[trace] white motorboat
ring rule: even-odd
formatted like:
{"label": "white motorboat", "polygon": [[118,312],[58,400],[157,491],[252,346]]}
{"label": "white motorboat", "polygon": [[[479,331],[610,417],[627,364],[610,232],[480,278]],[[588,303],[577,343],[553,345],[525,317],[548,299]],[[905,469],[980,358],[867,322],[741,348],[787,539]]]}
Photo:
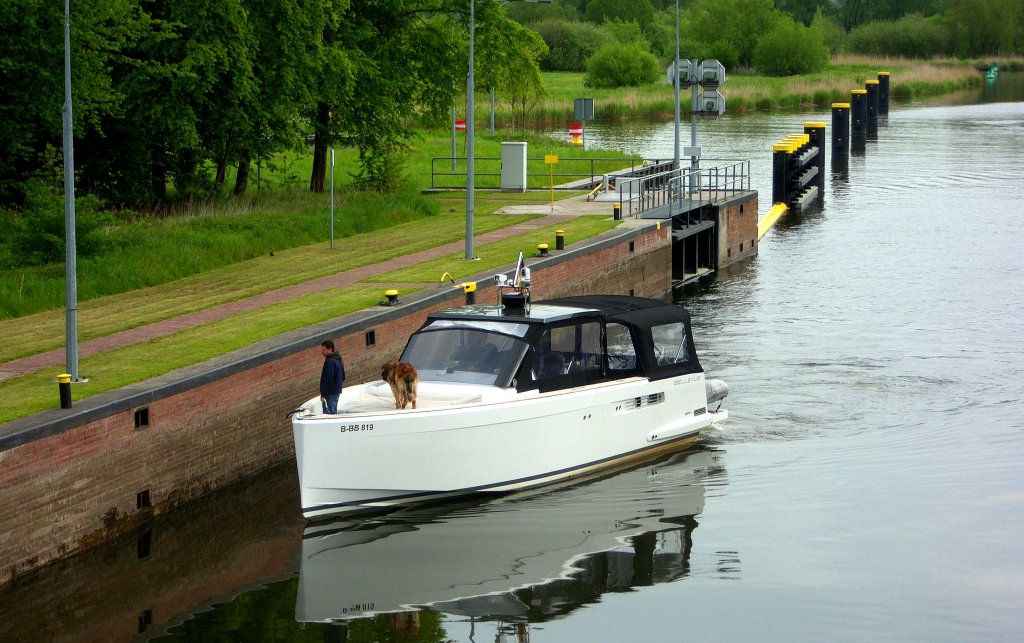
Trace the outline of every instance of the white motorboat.
{"label": "white motorboat", "polygon": [[514,288],[498,288],[501,304],[468,305],[432,314],[410,338],[400,360],[414,365],[419,375],[417,408],[398,410],[389,384],[381,381],[346,387],[335,414],[324,414],[318,397],[311,399],[291,415],[304,516],[310,519],[363,510],[375,510],[466,494],[506,492],[561,481],[682,447],[697,438],[701,430],[728,417],[719,405],[729,390],[723,381],[706,380],[694,347],[688,312],[676,305],[658,300],[624,296],[579,296],[529,303],[529,293],[517,277]]}

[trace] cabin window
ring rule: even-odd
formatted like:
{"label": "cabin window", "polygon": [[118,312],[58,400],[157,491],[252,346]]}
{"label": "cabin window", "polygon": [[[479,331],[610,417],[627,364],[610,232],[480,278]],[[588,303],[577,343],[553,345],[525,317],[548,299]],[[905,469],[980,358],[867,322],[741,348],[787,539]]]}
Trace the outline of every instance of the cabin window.
{"label": "cabin window", "polygon": [[594,320],[547,329],[537,344],[534,359],[534,375],[542,392],[574,387],[597,381],[601,376],[602,347],[601,342],[601,326],[600,321]]}
{"label": "cabin window", "polygon": [[686,328],[682,322],[674,323],[651,327],[652,338],[656,360],[659,365],[673,364],[689,361]]}
{"label": "cabin window", "polygon": [[631,371],[637,368],[637,355],[630,330],[625,325],[618,323],[609,323],[606,329],[608,353],[608,365],[610,373],[613,377],[625,375],[621,371]]}

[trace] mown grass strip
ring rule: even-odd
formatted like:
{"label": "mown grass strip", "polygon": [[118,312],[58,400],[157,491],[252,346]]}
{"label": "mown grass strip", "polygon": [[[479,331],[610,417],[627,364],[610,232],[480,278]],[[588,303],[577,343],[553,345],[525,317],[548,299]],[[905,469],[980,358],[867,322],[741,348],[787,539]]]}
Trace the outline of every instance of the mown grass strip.
{"label": "mown grass strip", "polygon": [[[320,322],[355,311],[373,307],[382,299],[379,286],[367,286],[330,289],[217,321],[160,338],[84,358],[80,362],[80,373],[90,381],[72,385],[73,400],[78,400],[150,378],[224,354],[285,332]],[[0,423],[59,406],[57,387],[54,380],[61,368],[46,370],[0,381]],[[398,288],[400,296],[412,292],[415,288]]]}
{"label": "mown grass strip", "polygon": [[[381,299],[381,287],[373,285],[329,289],[230,317],[163,337],[80,359],[80,372],[90,382],[72,385],[73,399],[78,400],[201,362],[276,335],[310,325],[358,310],[374,307]],[[445,266],[451,264],[453,278],[457,279],[515,261],[520,249],[530,255],[537,243],[546,242],[553,247],[555,230],[564,229],[568,244],[592,237],[615,227],[619,223],[601,215],[587,215],[479,246],[482,260],[458,264],[460,255],[424,262],[408,268],[390,272],[390,283],[436,283]],[[0,423],[54,407],[58,403],[54,381],[62,366],[0,381]],[[398,286],[399,296],[417,291],[416,287]]]}
{"label": "mown grass strip", "polygon": [[536,253],[536,244],[547,243],[552,250],[555,245],[555,231],[561,229],[565,231],[567,244],[598,235],[617,226],[619,222],[612,220],[605,215],[587,215],[569,219],[554,225],[543,227],[474,248],[480,260],[468,262],[458,253],[420,263],[416,265],[379,274],[365,280],[380,283],[436,283],[446,271],[456,280],[483,271],[516,261],[520,249],[528,258]]}
{"label": "mown grass strip", "polygon": [[[389,229],[337,240],[333,251],[321,243],[275,252],[274,256],[264,256],[189,277],[163,285],[87,301],[79,305],[79,341],[85,341],[253,296],[320,277],[393,259],[400,256],[463,239],[465,228],[464,216],[440,215],[426,220],[400,225]],[[0,321],[0,362],[64,347],[65,329],[65,314],[62,308],[33,315]],[[535,219],[537,215],[487,215],[476,218],[475,229],[479,234]]]}

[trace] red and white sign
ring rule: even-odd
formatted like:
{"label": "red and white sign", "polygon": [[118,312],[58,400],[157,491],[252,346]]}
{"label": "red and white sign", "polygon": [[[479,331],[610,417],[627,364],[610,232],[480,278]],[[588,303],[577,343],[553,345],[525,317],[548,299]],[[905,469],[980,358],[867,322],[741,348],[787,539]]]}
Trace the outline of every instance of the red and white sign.
{"label": "red and white sign", "polygon": [[465,131],[466,129],[466,121],[461,119],[455,121],[455,130],[458,131]]}
{"label": "red and white sign", "polygon": [[570,125],[568,128],[568,132],[570,136],[583,136],[583,125]]}

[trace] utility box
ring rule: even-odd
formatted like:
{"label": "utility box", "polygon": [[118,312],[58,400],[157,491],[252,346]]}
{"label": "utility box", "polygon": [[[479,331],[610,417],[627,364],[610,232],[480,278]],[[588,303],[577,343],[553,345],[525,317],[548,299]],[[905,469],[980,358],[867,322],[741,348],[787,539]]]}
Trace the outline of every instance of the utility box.
{"label": "utility box", "polygon": [[527,192],[527,142],[501,142],[501,191],[523,193]]}

